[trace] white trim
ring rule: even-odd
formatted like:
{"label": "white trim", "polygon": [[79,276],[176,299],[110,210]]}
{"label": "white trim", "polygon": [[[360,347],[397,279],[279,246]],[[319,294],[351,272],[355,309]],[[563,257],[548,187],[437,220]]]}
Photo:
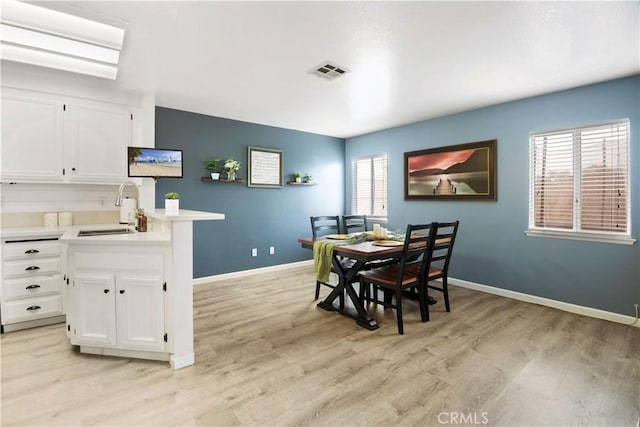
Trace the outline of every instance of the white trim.
{"label": "white trim", "polygon": [[525,302],[537,304],[569,312],[586,316],[610,321],[634,326],[640,328],[640,322],[635,320],[633,316],[624,315],[593,308],[581,306],[569,303],[554,300],[513,291],[480,284],[450,277],[449,284],[478,291],[484,292]]}
{"label": "white trim", "polygon": [[537,229],[528,229],[524,231],[527,236],[534,237],[542,237],[563,239],[598,242],[603,243],[610,243],[628,245],[633,245],[636,240],[628,236],[617,236],[610,234],[600,234],[579,232],[567,231],[568,232],[560,231],[556,231]]}
{"label": "white trim", "polygon": [[297,262],[277,265],[247,270],[227,273],[216,275],[197,278],[193,279],[193,284],[194,286],[212,282],[249,276],[262,273],[266,273],[285,270],[295,268],[306,266],[313,266],[313,260],[306,260]]}
{"label": "white trim", "polygon": [[171,367],[175,370],[183,368],[189,366],[193,365],[195,362],[195,356],[193,352],[185,354],[178,356],[174,355],[176,354],[170,356],[169,360]]}
{"label": "white trim", "polygon": [[[513,291],[449,277],[449,284],[478,291],[513,299],[545,306],[590,317],[631,325],[640,328],[640,322],[634,321],[634,317],[583,306],[563,302]],[[313,266],[313,259],[297,262],[253,269],[197,278],[193,280],[194,286],[224,280],[249,276],[257,274],[284,270],[306,266]]]}

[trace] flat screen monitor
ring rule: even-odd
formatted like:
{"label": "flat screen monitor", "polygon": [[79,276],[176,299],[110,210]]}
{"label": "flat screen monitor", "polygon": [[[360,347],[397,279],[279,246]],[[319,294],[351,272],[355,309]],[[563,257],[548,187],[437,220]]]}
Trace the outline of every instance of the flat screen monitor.
{"label": "flat screen monitor", "polygon": [[182,150],[138,147],[128,147],[128,177],[155,178],[183,178],[182,155]]}

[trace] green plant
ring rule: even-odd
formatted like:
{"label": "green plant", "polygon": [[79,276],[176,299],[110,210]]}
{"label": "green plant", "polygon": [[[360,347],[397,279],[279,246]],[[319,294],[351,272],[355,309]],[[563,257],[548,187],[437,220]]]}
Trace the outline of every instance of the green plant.
{"label": "green plant", "polygon": [[220,172],[222,171],[221,162],[222,164],[222,159],[218,158],[210,160],[208,160],[204,161],[205,168],[211,172]]}
{"label": "green plant", "polygon": [[231,157],[226,160],[225,159],[224,167],[228,174],[229,173],[237,173],[240,168],[240,162],[236,161]]}
{"label": "green plant", "polygon": [[313,179],[313,178],[310,174],[306,173],[305,174],[303,178],[303,181],[309,183],[307,182],[311,182]]}
{"label": "green plant", "polygon": [[302,177],[302,174],[299,172],[294,172],[293,175],[293,177],[297,179]]}
{"label": "green plant", "polygon": [[169,192],[165,194],[165,199],[179,199],[179,193],[175,192]]}

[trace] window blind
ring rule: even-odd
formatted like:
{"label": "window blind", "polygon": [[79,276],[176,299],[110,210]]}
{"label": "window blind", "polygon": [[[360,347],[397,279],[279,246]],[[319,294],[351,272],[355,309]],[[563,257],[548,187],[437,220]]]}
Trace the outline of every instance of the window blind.
{"label": "window blind", "polygon": [[617,234],[630,235],[629,190],[629,120],[622,122],[530,135],[530,191],[529,224],[530,228],[579,232]]}
{"label": "window blind", "polygon": [[352,214],[366,215],[372,217],[387,218],[387,154],[354,159],[352,163],[352,197],[351,210]]}

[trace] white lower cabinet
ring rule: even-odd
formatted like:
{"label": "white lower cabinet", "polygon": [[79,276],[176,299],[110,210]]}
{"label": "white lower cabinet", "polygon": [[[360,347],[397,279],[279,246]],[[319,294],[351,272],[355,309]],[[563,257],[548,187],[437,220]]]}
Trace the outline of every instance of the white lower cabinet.
{"label": "white lower cabinet", "polygon": [[133,254],[117,250],[113,248],[95,251],[81,247],[77,249],[72,246],[69,251],[70,279],[68,286],[69,299],[67,321],[67,333],[72,344],[81,346],[81,350],[88,348],[99,348],[105,350],[102,354],[117,354],[106,350],[126,350],[134,352],[167,352],[167,330],[165,323],[167,305],[165,299],[167,288],[163,273],[164,258],[161,250],[156,253]]}
{"label": "white lower cabinet", "polygon": [[152,351],[164,351],[164,299],[162,276],[128,275],[120,275],[104,273],[79,273],[71,280],[76,294],[74,328],[72,339],[73,344]]}
{"label": "white lower cabinet", "polygon": [[62,266],[62,252],[58,234],[51,235],[23,235],[2,239],[1,247],[0,318],[3,330],[7,332],[47,324],[64,322],[64,311],[62,285],[63,281]]}
{"label": "white lower cabinet", "polygon": [[72,325],[74,329],[71,340],[72,344],[79,344],[112,347],[116,345],[116,313],[115,290],[115,274],[87,273],[78,273],[72,279],[72,291],[75,295],[75,314]]}
{"label": "white lower cabinet", "polygon": [[116,285],[116,311],[119,321],[116,326],[119,343],[124,347],[145,350],[163,350],[165,346],[164,337],[164,297],[162,276],[147,276],[123,275],[118,278]]}

